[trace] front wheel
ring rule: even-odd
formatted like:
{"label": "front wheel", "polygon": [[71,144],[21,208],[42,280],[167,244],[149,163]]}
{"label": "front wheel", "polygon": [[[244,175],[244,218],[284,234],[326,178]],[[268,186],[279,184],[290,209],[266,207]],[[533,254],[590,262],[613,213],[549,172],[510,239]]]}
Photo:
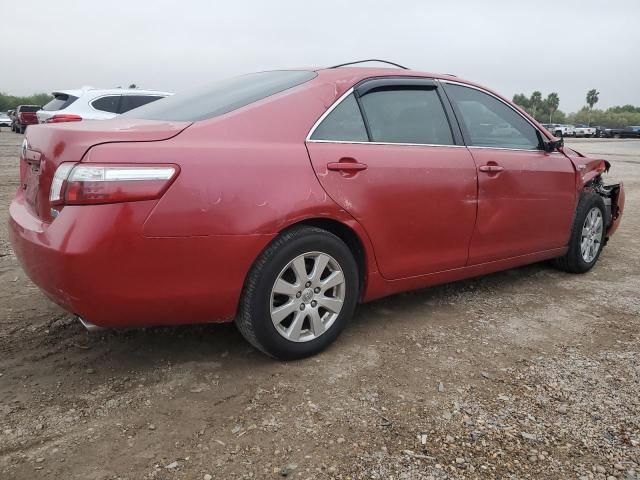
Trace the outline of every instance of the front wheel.
{"label": "front wheel", "polygon": [[586,273],[595,265],[601,253],[606,238],[605,211],[604,200],[596,193],[583,193],[580,198],[576,213],[569,243],[569,249],[566,255],[556,260],[556,265],[561,269],[573,273]]}
{"label": "front wheel", "polygon": [[286,360],[306,357],[320,352],[337,338],[353,314],[359,294],[359,279],[357,263],[348,247],[340,238],[325,230],[316,227],[300,226],[285,232],[270,244],[260,256],[249,273],[243,292],[236,324],[240,332],[254,347],[275,358]]}

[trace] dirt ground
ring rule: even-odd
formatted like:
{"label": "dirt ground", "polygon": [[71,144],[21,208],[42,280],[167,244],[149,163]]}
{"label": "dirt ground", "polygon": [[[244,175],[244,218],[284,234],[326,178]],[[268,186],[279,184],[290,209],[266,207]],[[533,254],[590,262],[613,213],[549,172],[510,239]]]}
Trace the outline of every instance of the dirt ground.
{"label": "dirt ground", "polygon": [[71,316],[47,300],[22,272],[8,242],[5,221],[9,203],[18,183],[18,152],[22,137],[4,130],[0,134],[0,356],[0,479],[197,479],[274,478],[327,479],[555,478],[640,479],[640,141],[587,139],[570,143],[584,153],[599,154],[613,162],[610,178],[625,180],[628,206],[620,230],[607,246],[595,270],[583,276],[565,274],[544,263],[384,299],[360,307],[353,322],[333,346],[317,357],[289,363],[276,362],[251,349],[231,324],[88,334]]}

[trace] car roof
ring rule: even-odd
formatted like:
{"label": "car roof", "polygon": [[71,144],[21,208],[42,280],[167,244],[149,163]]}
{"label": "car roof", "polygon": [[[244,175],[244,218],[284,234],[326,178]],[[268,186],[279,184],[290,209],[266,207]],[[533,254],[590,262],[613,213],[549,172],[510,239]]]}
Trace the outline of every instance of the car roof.
{"label": "car roof", "polygon": [[[387,68],[357,67],[350,66],[346,67],[326,68],[311,69],[317,73],[320,80],[335,82],[337,86],[340,84],[347,84],[352,85],[368,78],[379,77],[410,77],[429,78],[450,81],[479,88],[488,92],[512,104],[512,102],[493,90],[482,85],[459,77],[454,75],[399,68]],[[339,93],[344,93],[345,89]]]}
{"label": "car roof", "polygon": [[363,79],[370,77],[390,76],[419,77],[445,79],[460,81],[464,83],[471,83],[460,79],[454,75],[448,74],[440,74],[415,70],[398,68],[380,67],[375,68],[369,67],[359,67],[347,66],[349,67],[325,68],[317,68],[313,69],[320,76],[325,79],[337,81],[344,80],[348,80],[355,77],[360,77]]}
{"label": "car roof", "polygon": [[142,89],[117,88],[107,89],[102,89],[91,87],[81,87],[80,89],[58,90],[53,91],[52,95],[60,94],[71,95],[76,97],[80,97],[86,94],[97,95],[115,94],[126,95],[130,94],[145,95],[159,95],[168,96],[174,94],[171,92]]}

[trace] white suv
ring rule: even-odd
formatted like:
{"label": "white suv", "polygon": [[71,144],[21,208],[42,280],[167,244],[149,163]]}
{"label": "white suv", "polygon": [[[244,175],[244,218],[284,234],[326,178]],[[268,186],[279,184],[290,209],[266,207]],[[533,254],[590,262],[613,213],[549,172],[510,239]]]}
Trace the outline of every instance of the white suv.
{"label": "white suv", "polygon": [[137,89],[97,89],[90,87],[84,87],[77,90],[63,90],[52,92],[53,99],[37,112],[38,123],[55,123],[77,121],[87,119],[98,120],[109,119],[128,111],[173,94],[168,92]]}

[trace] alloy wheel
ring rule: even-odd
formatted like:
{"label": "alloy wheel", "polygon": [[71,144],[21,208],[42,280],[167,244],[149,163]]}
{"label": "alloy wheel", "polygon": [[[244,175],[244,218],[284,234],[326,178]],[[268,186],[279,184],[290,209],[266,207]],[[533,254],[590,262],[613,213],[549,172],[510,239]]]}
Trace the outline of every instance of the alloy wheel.
{"label": "alloy wheel", "polygon": [[581,238],[580,249],[583,260],[587,263],[591,263],[596,257],[602,244],[603,234],[603,218],[601,210],[594,206],[587,214],[583,225]]}
{"label": "alloy wheel", "polygon": [[288,263],[277,276],[271,291],[270,302],[270,315],[274,326],[279,334],[288,340],[295,342],[306,342],[314,340],[329,330],[338,317],[344,304],[346,289],[346,282],[342,267],[333,257],[325,253],[314,251],[301,254]]}

